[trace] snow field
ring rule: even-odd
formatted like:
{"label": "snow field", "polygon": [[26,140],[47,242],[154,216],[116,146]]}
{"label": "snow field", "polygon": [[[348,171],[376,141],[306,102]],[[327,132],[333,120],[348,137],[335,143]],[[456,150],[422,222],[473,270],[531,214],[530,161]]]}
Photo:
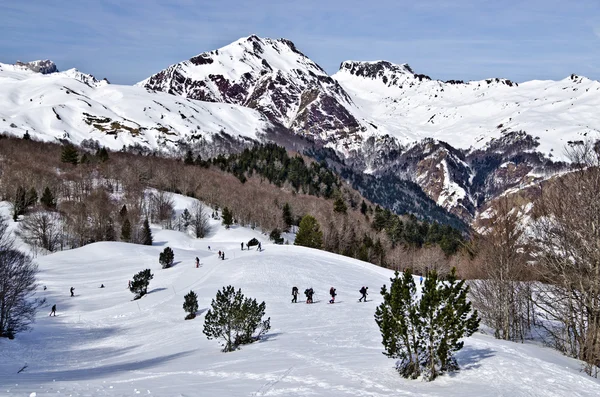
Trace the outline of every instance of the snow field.
{"label": "snow field", "polygon": [[[160,396],[564,396],[594,396],[600,394],[600,382],[579,372],[579,363],[552,350],[534,345],[498,341],[487,335],[477,334],[469,339],[457,358],[463,370],[430,383],[402,379],[394,370],[394,360],[383,356],[380,334],[373,317],[375,308],[381,301],[378,289],[393,275],[390,270],[326,252],[301,247],[272,245],[260,232],[236,226],[227,230],[211,219],[212,231],[207,239],[194,239],[182,233],[153,228],[154,246],[109,242],[98,243],[37,258],[40,268],[39,295],[48,299],[46,307],[40,311],[32,332],[21,334],[13,341],[0,340],[0,395],[132,396],[137,394]],[[204,315],[218,289],[230,284],[241,289],[246,296],[266,301],[272,327],[265,339],[230,353],[222,353],[218,342],[207,340],[202,332]],[[146,268],[151,268],[154,276],[146,296],[136,302],[126,286],[133,274]],[[183,296],[191,290],[198,294],[199,317],[184,322]],[[174,249],[176,265],[169,269],[160,269],[157,256],[167,245]],[[255,237],[262,242],[263,252],[240,250],[240,243]],[[303,302],[303,290],[308,287],[315,288],[315,303],[309,306]],[[361,285],[369,286],[369,302],[357,303]],[[175,195],[176,206],[179,212],[194,200]],[[299,304],[291,304],[291,288],[294,284],[300,288]],[[337,303],[327,304],[330,286],[337,287]],[[57,305],[57,317],[47,317],[53,303]],[[225,250],[225,260],[218,259],[217,250]],[[75,287],[75,297],[68,296],[70,286]],[[202,266],[195,268],[195,256],[200,258]]]}

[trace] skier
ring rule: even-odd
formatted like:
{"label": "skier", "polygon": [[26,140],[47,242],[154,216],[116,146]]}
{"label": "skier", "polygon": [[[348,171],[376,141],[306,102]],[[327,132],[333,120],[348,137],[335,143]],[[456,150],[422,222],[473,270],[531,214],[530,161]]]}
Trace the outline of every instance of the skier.
{"label": "skier", "polygon": [[128,280],[128,289],[131,289],[131,280]]}
{"label": "skier", "polygon": [[261,244],[259,241],[258,246],[258,250],[259,252],[262,251]]}
{"label": "skier", "polygon": [[211,249],[209,245],[208,248],[209,252]]}
{"label": "skier", "polygon": [[71,287],[70,289],[71,297],[74,297],[74,287]]}
{"label": "skier", "polygon": [[221,251],[219,249],[218,253],[220,259],[221,257]]}
{"label": "skier", "polygon": [[43,289],[44,291],[47,290],[47,287],[44,285]]}
{"label": "skier", "polygon": [[422,286],[423,280],[423,276],[420,276],[420,283]]}
{"label": "skier", "polygon": [[244,245],[244,244],[242,241],[241,245],[241,249],[243,252],[244,248],[243,249]]}
{"label": "skier", "polygon": [[329,292],[331,297],[329,303],[333,304],[335,300],[336,293],[336,289],[333,287],[331,287]]}
{"label": "skier", "polygon": [[197,257],[195,258],[196,262],[196,268],[200,267],[199,266],[199,258]]}
{"label": "skier", "polygon": [[54,316],[52,315],[56,316],[56,304],[54,304],[51,309],[51,312],[49,316]]}
{"label": "skier", "polygon": [[223,261],[225,259],[224,250],[221,255],[222,255],[221,258]]}
{"label": "skier", "polygon": [[362,296],[359,300],[360,303],[364,298],[364,302],[368,301],[367,300],[368,291],[367,293],[368,287],[363,286],[359,291],[362,295]]}
{"label": "skier", "polygon": [[299,292],[298,287],[294,286],[292,289],[292,292],[293,298],[291,302],[293,303],[297,303],[297,299],[298,293]]}

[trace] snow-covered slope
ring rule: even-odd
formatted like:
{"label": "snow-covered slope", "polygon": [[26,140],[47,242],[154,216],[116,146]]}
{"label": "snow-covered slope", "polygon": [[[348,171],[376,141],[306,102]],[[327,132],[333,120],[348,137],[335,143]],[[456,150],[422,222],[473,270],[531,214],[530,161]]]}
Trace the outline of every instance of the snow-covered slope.
{"label": "snow-covered slope", "polygon": [[[301,247],[271,245],[258,231],[237,227],[226,230],[213,221],[210,237],[198,241],[178,232],[153,229],[155,243],[152,247],[120,243],[99,243],[39,258],[39,295],[48,298],[48,306],[40,312],[32,332],[18,335],[14,341],[0,339],[0,392],[10,396],[72,395],[113,396],[380,396],[597,396],[600,392],[600,382],[581,373],[579,363],[549,348],[495,340],[490,335],[477,334],[468,339],[457,359],[463,370],[430,383],[402,379],[394,369],[394,360],[383,356],[380,335],[373,317],[375,308],[382,300],[377,290],[393,275],[391,271],[341,256]],[[231,353],[221,353],[218,342],[207,340],[202,331],[204,315],[219,288],[232,284],[246,295],[266,302],[272,328],[266,339]],[[148,267],[155,274],[146,297],[134,302],[126,284],[133,274]],[[198,294],[201,316],[184,322],[183,297],[191,289]],[[312,285],[316,292],[315,304],[290,304],[290,291],[294,284],[302,290]],[[174,248],[176,265],[170,269],[160,269],[158,254],[167,246]],[[240,242],[256,237],[263,242],[263,252],[240,250]],[[361,285],[370,286],[369,302],[357,303]],[[334,305],[326,304],[329,286],[335,286],[339,294]],[[178,211],[191,205],[191,199],[175,196]],[[57,304],[57,317],[47,317],[51,304]],[[226,260],[217,259],[217,250],[224,250]],[[194,259],[198,255],[203,266],[195,268]],[[75,287],[75,297],[69,297],[69,287]]]}
{"label": "snow-covered slope", "polygon": [[104,80],[99,81],[93,77],[75,69],[49,74],[40,74],[16,65],[0,64],[0,132],[7,132],[14,135],[23,135],[27,130],[33,138],[44,140],[66,139],[77,144],[86,139],[99,140],[103,146],[118,150],[125,146],[137,144],[153,149],[160,149],[181,140],[192,143],[201,139],[210,141],[211,137],[222,132],[232,136],[255,138],[270,125],[266,118],[253,110],[231,104],[208,103],[176,97],[162,93],[150,92],[141,87],[113,85]]}

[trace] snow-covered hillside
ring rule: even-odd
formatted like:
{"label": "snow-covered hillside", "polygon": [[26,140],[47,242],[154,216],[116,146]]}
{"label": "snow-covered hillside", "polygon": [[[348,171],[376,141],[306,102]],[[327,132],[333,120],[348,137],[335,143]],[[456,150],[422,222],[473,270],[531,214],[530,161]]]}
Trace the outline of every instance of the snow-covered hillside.
{"label": "snow-covered hillside", "polygon": [[0,64],[0,132],[21,136],[28,131],[32,138],[48,141],[65,139],[77,144],[86,139],[98,140],[104,146],[117,150],[125,146],[137,144],[153,149],[168,147],[180,140],[192,143],[202,139],[210,141],[211,137],[222,132],[234,137],[241,136],[254,139],[270,125],[266,118],[254,110],[230,104],[209,103],[175,97],[167,94],[148,91],[141,87],[114,85],[73,69],[62,72],[47,74],[36,73],[22,66]]}
{"label": "snow-covered hillside", "polygon": [[[197,240],[178,232],[153,229],[155,244],[151,246],[104,242],[37,258],[40,268],[39,295],[48,299],[48,305],[39,312],[34,331],[18,335],[15,340],[0,339],[0,394],[12,396],[68,395],[73,396],[128,396],[137,395],[174,396],[498,396],[597,396],[600,392],[600,382],[581,373],[577,361],[565,357],[553,350],[535,345],[498,341],[488,335],[478,334],[468,339],[457,359],[463,370],[430,383],[402,379],[394,370],[394,361],[383,356],[380,335],[373,318],[375,308],[381,301],[378,288],[389,281],[392,271],[341,256],[302,247],[271,245],[259,232],[239,227],[226,230],[213,220],[209,238]],[[201,313],[205,313],[219,288],[230,284],[242,289],[245,295],[266,301],[272,328],[266,339],[231,353],[221,353],[218,342],[207,340],[202,333],[204,315],[184,322],[183,295],[193,289],[198,295]],[[134,302],[126,284],[133,274],[148,267],[155,274],[146,297]],[[311,286],[316,290],[315,304],[290,304],[292,285],[303,289]],[[160,269],[157,256],[167,245],[175,250],[175,267]],[[240,251],[240,243],[254,237],[262,241],[263,251]],[[370,286],[369,302],[357,303],[361,285]],[[335,305],[327,304],[329,286],[335,286],[339,294]],[[192,200],[176,195],[177,210],[190,206]],[[52,304],[57,304],[57,317],[47,317]],[[217,250],[224,250],[226,260],[218,260]],[[195,268],[194,259],[198,255],[203,266]],[[75,287],[75,297],[69,297],[69,287]]]}

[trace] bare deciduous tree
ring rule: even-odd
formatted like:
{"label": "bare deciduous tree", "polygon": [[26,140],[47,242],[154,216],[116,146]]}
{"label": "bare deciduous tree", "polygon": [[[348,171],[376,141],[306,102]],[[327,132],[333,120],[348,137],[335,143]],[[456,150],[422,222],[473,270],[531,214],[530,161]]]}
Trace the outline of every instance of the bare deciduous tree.
{"label": "bare deciduous tree", "polygon": [[209,219],[208,215],[205,210],[205,206],[201,202],[197,201],[192,205],[191,213],[190,211],[192,217],[191,222],[196,238],[204,238],[209,231]]}
{"label": "bare deciduous tree", "polygon": [[33,262],[30,257],[12,248],[11,238],[7,235],[7,228],[5,219],[0,219],[0,333],[0,337],[6,337],[13,338],[15,334],[28,329],[34,320],[36,311],[44,301],[33,299],[36,287],[35,278],[37,267]]}
{"label": "bare deciduous tree", "polygon": [[23,221],[19,224],[18,234],[24,241],[31,245],[36,252],[40,248],[52,252],[56,251],[60,245],[62,240],[62,221],[59,213],[40,210],[28,214]]}
{"label": "bare deciduous tree", "polygon": [[585,371],[592,376],[598,376],[600,361],[600,201],[597,196],[600,191],[600,157],[599,146],[588,143],[568,149],[567,153],[578,171],[554,179],[540,189],[536,209],[535,235],[537,246],[536,254],[539,265],[539,275],[544,281],[536,295],[536,304],[545,320],[544,324],[552,344],[566,354],[585,361]]}
{"label": "bare deciduous tree", "polygon": [[475,239],[476,258],[482,278],[471,282],[471,293],[473,305],[479,312],[483,322],[493,329],[495,338],[509,340],[524,340],[534,320],[531,302],[531,284],[526,281],[529,277],[527,241],[521,221],[523,214],[522,209],[515,201],[505,197],[500,197],[492,208],[494,212],[486,232]]}

